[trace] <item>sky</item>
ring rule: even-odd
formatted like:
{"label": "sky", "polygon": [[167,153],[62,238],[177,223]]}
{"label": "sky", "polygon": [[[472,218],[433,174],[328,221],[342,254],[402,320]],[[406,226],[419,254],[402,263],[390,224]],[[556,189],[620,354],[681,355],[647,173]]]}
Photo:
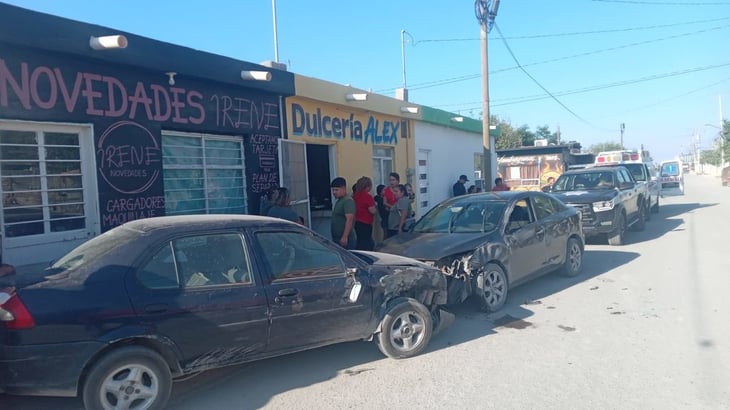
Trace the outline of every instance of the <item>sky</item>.
{"label": "sky", "polygon": [[[586,148],[594,144],[621,141],[620,124],[626,124],[622,140],[627,148],[647,148],[657,162],[690,150],[693,144],[710,149],[721,122],[720,102],[724,119],[730,111],[730,58],[726,47],[730,32],[730,0],[501,0],[495,26],[488,35],[490,114],[517,126],[560,128],[562,141],[576,140]],[[404,65],[410,101],[478,118],[482,111],[482,95],[480,26],[475,16],[473,0],[379,0],[357,1],[329,0],[277,0],[276,7],[279,60],[295,73],[361,88],[393,97],[403,82]],[[255,63],[275,59],[272,0],[141,1],[137,0],[13,0],[4,2],[34,10],[107,27]]]}

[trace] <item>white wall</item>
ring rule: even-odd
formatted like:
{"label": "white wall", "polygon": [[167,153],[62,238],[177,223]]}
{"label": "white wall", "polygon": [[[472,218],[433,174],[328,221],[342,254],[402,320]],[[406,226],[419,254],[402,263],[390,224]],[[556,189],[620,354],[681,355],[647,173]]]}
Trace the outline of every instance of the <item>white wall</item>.
{"label": "white wall", "polygon": [[466,187],[474,183],[474,153],[483,153],[482,135],[418,121],[415,124],[415,143],[417,152],[422,149],[430,151],[429,175],[430,189],[429,207],[422,209],[418,209],[418,217],[440,202],[452,196],[452,187],[462,173],[467,175],[470,181],[466,183]]}

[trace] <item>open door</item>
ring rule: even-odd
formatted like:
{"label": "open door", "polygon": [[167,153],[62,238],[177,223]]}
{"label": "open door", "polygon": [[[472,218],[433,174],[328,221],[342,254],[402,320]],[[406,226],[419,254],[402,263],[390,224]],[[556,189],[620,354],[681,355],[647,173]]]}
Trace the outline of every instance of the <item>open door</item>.
{"label": "open door", "polygon": [[311,228],[310,204],[307,165],[306,146],[305,142],[282,139],[279,139],[279,146],[280,160],[279,164],[280,178],[280,186],[288,188],[290,193],[292,209],[300,216],[304,219],[306,225]]}

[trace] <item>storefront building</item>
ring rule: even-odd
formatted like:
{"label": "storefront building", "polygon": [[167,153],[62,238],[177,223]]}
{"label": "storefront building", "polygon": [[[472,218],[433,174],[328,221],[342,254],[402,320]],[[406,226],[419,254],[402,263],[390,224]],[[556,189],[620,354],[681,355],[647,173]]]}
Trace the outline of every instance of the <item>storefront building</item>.
{"label": "storefront building", "polygon": [[[279,142],[282,135],[281,101],[294,92],[294,76],[284,71],[214,55],[105,28],[0,4],[0,107],[0,184],[3,262],[24,265],[54,260],[81,242],[130,220],[156,216],[205,213],[258,213],[260,195],[270,184],[279,182]],[[109,50],[92,38],[116,39]]]}
{"label": "storefront building", "polygon": [[378,184],[387,185],[389,173],[394,172],[400,173],[401,183],[414,183],[415,146],[412,134],[413,120],[420,118],[420,108],[413,104],[322,80],[296,75],[295,80],[296,96],[286,98],[286,147],[282,149],[282,182],[293,189],[297,212],[310,222],[311,228],[329,237],[329,220],[332,207],[331,180],[338,176],[344,177],[350,187],[363,175],[373,179],[373,195]]}
{"label": "storefront building", "polygon": [[[417,184],[416,191],[419,217],[440,202],[452,196],[452,187],[461,175],[466,175],[469,180],[466,184],[467,189],[471,184],[480,187],[484,186],[482,167],[483,150],[482,121],[422,105],[422,120],[415,123],[416,164]],[[493,150],[490,165],[494,170],[496,162],[496,154]],[[492,135],[492,147],[494,140],[494,135]]]}

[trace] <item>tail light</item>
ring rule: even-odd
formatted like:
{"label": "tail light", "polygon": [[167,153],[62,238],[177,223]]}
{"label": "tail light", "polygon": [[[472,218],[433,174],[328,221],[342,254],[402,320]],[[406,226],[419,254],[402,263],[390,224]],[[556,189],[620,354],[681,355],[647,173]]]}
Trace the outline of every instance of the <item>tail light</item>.
{"label": "tail light", "polygon": [[25,329],[34,327],[35,324],[32,316],[23,303],[18,295],[10,295],[0,291],[0,321],[6,328],[15,329]]}

